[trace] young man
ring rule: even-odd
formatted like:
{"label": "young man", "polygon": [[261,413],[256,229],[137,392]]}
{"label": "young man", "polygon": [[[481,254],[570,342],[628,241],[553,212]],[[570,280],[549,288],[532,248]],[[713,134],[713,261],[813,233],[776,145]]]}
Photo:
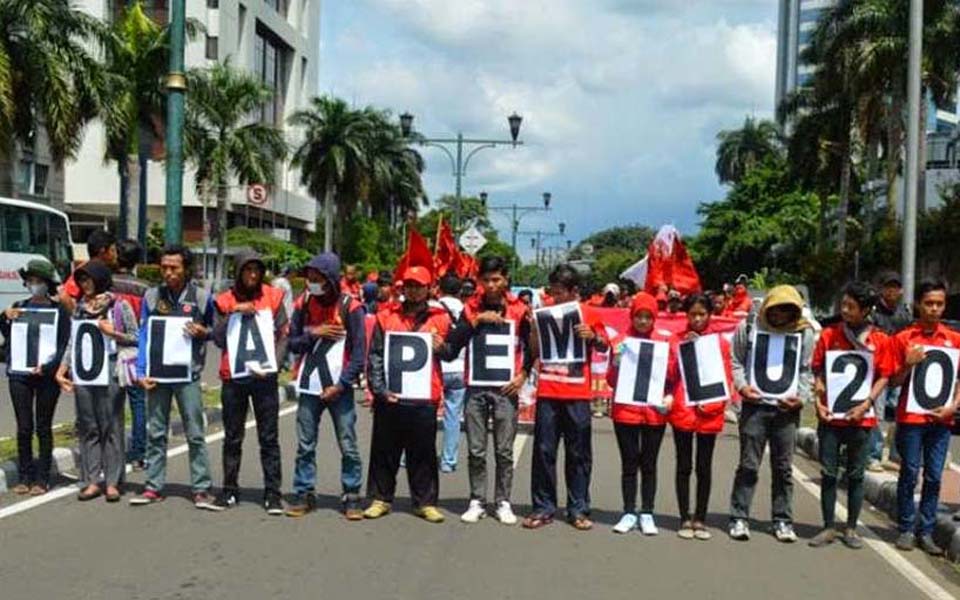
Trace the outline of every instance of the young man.
{"label": "young man", "polygon": [[[461,351],[442,362],[444,400],[442,448],[441,452],[440,469],[442,473],[451,473],[456,470],[459,451],[461,421],[464,411],[464,398],[466,394],[464,374],[465,370],[465,354]],[[449,312],[452,322],[458,322],[465,304],[460,300],[461,282],[455,275],[449,274],[440,279],[438,303]]]}
{"label": "young man", "polygon": [[[113,275],[112,291],[130,304],[138,318],[141,314],[143,297],[150,287],[149,283],[137,277],[134,272],[136,265],[143,259],[143,249],[136,240],[126,239],[116,243],[116,268]],[[131,413],[131,440],[127,458],[135,471],[143,470],[146,441],[146,423],[145,390],[130,378],[122,376],[120,383],[125,391]],[[123,364],[135,365],[139,356],[136,348],[120,348],[118,352],[118,359]],[[126,369],[121,369],[121,374],[126,373]]]}
{"label": "young man", "polygon": [[[166,474],[167,445],[171,402],[175,397],[188,444],[191,484],[195,506],[202,509],[217,510],[210,492],[212,484],[204,432],[203,407],[199,380],[205,363],[206,344],[213,321],[213,307],[211,298],[204,289],[191,280],[193,257],[191,251],[184,246],[172,245],[163,249],[160,261],[162,284],[147,291],[141,306],[138,361],[137,365],[138,379],[147,396],[147,439],[145,455],[146,482],[144,491],[129,502],[133,505],[146,505],[162,501]],[[184,333],[192,339],[191,380],[185,383],[159,383],[147,376],[147,368],[149,320],[151,316],[190,317],[191,321],[184,327]]]}
{"label": "young man", "polygon": [[[88,260],[97,260],[108,266],[111,270],[115,269],[117,258],[117,240],[114,234],[105,230],[94,230],[87,239]],[[82,297],[83,293],[71,274],[61,287],[60,299],[66,309],[72,313],[78,300]]]}
{"label": "young man", "polygon": [[[811,362],[815,341],[812,325],[802,317],[803,299],[795,287],[783,285],[772,288],[764,300],[756,317],[751,316],[738,327],[732,343],[732,365],[734,384],[743,401],[739,422],[740,458],[731,495],[731,510],[730,537],[737,540],[748,540],[750,536],[748,522],[750,509],[765,448],[769,442],[772,477],[772,516],[774,523],[774,534],[778,541],[792,543],[797,539],[792,523],[792,462],[800,411],[811,398],[813,381]],[[795,396],[779,399],[767,398],[750,384],[754,337],[757,332],[801,335],[797,391]]]}
{"label": "young man", "polygon": [[219,373],[222,380],[221,397],[225,438],[223,446],[223,488],[216,505],[225,509],[236,505],[239,487],[238,481],[248,408],[252,402],[256,422],[264,484],[264,508],[269,515],[282,515],[281,488],[281,460],[278,436],[279,402],[276,371],[270,373],[251,365],[247,370],[251,372],[234,379],[227,339],[228,325],[232,314],[254,315],[263,310],[270,311],[274,331],[275,355],[278,362],[285,352],[288,317],[284,309],[282,291],[263,283],[266,267],[259,255],[253,252],[243,252],[236,256],[234,286],[218,295],[214,303],[216,308],[214,334],[214,341],[222,351]]}
{"label": "young man", "polygon": [[343,276],[340,283],[340,292],[345,295],[349,295],[356,300],[361,300],[361,284],[359,280],[359,270],[356,264],[350,264],[345,266]]}
{"label": "young man", "polygon": [[462,522],[475,523],[486,515],[487,489],[487,422],[492,419],[496,469],[494,498],[497,518],[502,524],[513,525],[517,522],[510,503],[513,475],[513,445],[517,431],[518,395],[526,380],[533,362],[530,350],[531,315],[529,307],[509,292],[509,274],[506,260],[501,257],[489,257],[482,260],[479,267],[479,279],[483,293],[474,296],[465,303],[462,314],[450,336],[446,351],[451,355],[459,355],[484,324],[512,323],[514,328],[514,378],[501,387],[471,385],[466,388],[465,422],[469,453],[470,502],[467,510],[461,517]]}
{"label": "young man", "polygon": [[[405,453],[409,485],[416,515],[432,523],[442,522],[445,516],[436,508],[439,483],[436,449],[436,420],[437,406],[442,399],[442,375],[439,352],[451,326],[449,314],[444,308],[427,303],[432,277],[427,268],[417,266],[406,269],[402,276],[404,302],[390,303],[378,313],[370,347],[368,377],[374,398],[373,426],[368,483],[368,495],[372,501],[364,513],[364,518],[375,519],[390,513],[401,456]],[[388,390],[385,369],[385,343],[388,332],[419,332],[432,334],[434,348],[429,399],[403,400]]]}
{"label": "young man", "polygon": [[741,274],[737,278],[726,307],[726,316],[731,316],[739,318],[747,317],[753,308],[753,302],[747,287],[749,281],[746,275]]}
{"label": "young man", "polygon": [[[591,530],[589,489],[592,466],[591,413],[592,379],[590,366],[593,352],[605,352],[609,346],[604,325],[591,307],[581,303],[580,308],[583,320],[574,333],[586,342],[588,350],[584,361],[557,365],[539,365],[531,484],[533,509],[523,522],[525,528],[536,529],[551,523],[557,510],[556,469],[557,452],[561,437],[564,441],[565,463],[565,482],[568,490],[567,519],[578,530]],[[563,264],[556,267],[549,277],[549,294],[556,305],[579,301],[580,277],[573,267]],[[539,337],[534,330],[535,345],[539,352]]]}
{"label": "young man", "polygon": [[[898,538],[895,546],[902,551],[910,551],[915,545],[931,555],[940,555],[944,552],[932,539],[940,493],[941,478],[948,452],[953,419],[960,399],[960,388],[943,406],[933,409],[927,414],[917,414],[906,411],[916,367],[928,357],[924,347],[960,348],[960,334],[940,323],[946,307],[946,285],[939,281],[927,281],[920,284],[915,293],[916,322],[892,337],[890,347],[894,368],[890,384],[902,387],[897,412],[896,446],[902,460],[897,489]],[[922,462],[924,477],[919,508],[919,520],[914,499],[914,494]]]}
{"label": "young man", "polygon": [[362,467],[355,426],[357,417],[353,395],[354,387],[365,365],[365,345],[364,308],[357,300],[341,292],[340,281],[340,258],[332,252],[315,256],[306,267],[307,289],[295,302],[288,341],[289,352],[301,355],[293,371],[297,377],[303,363],[320,340],[338,341],[344,338],[343,369],[337,382],[323,390],[322,394],[299,394],[297,415],[297,433],[298,443],[293,486],[296,499],[286,510],[287,517],[300,517],[315,509],[317,429],[324,409],[330,412],[341,455],[341,474],[343,510],[347,520],[359,520],[363,518],[359,500],[362,477]]}

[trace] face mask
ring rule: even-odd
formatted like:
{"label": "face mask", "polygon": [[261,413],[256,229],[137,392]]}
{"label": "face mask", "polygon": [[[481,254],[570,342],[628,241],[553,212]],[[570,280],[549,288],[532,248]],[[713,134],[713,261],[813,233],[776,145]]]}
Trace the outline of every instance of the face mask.
{"label": "face mask", "polygon": [[308,290],[311,295],[316,295],[318,296],[326,294],[326,287],[323,283],[319,283],[309,282],[307,285]]}
{"label": "face mask", "polygon": [[27,288],[32,295],[38,297],[43,296],[47,296],[48,292],[48,288],[47,284],[43,283],[36,284],[32,284],[27,286]]}

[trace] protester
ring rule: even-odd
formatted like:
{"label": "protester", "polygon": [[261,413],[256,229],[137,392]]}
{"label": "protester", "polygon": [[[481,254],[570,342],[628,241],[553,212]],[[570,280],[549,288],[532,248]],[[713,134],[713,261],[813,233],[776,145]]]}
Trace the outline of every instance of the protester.
{"label": "protester", "polygon": [[737,277],[732,293],[727,303],[726,315],[731,317],[742,318],[746,317],[753,310],[753,301],[748,291],[747,287],[749,280],[746,275],[742,274]]}
{"label": "protester", "polygon": [[349,264],[344,267],[344,272],[340,284],[340,292],[345,295],[349,295],[356,300],[360,301],[362,299],[361,290],[360,275],[358,266],[354,264]]}
{"label": "protester", "polygon": [[[442,473],[451,473],[456,470],[458,457],[461,426],[464,410],[464,400],[466,393],[464,374],[465,366],[465,348],[457,354],[441,363],[443,374],[443,430],[440,469]],[[439,281],[439,304],[448,311],[452,322],[459,320],[464,305],[459,296],[461,292],[462,284],[459,278],[452,274],[447,274]]]}
{"label": "protester", "polygon": [[356,299],[340,291],[340,259],[335,253],[324,253],[313,258],[306,267],[307,290],[296,300],[288,340],[288,348],[293,353],[301,355],[294,373],[299,373],[304,360],[318,342],[325,339],[332,341],[345,340],[342,362],[343,368],[336,383],[324,389],[320,395],[301,393],[298,398],[297,421],[297,436],[298,442],[293,487],[296,498],[286,509],[287,516],[300,517],[316,508],[316,453],[318,428],[323,411],[329,409],[341,457],[341,477],[343,511],[346,519],[354,521],[363,519],[359,498],[362,479],[362,466],[355,427],[357,416],[352,390],[365,366],[365,344],[364,309]]}
{"label": "protester", "polygon": [[443,522],[444,516],[437,508],[439,488],[438,464],[436,451],[437,407],[442,400],[442,373],[439,354],[434,351],[431,376],[431,397],[420,400],[400,399],[395,393],[388,390],[385,369],[385,343],[388,332],[420,332],[433,334],[434,350],[440,349],[451,326],[449,313],[443,308],[428,303],[428,295],[433,276],[424,266],[413,266],[406,269],[402,275],[404,302],[400,304],[391,304],[378,313],[369,352],[368,377],[374,398],[373,411],[373,424],[367,492],[372,502],[363,515],[371,520],[389,514],[394,497],[401,455],[405,453],[407,474],[415,514],[431,523]]}
{"label": "protester", "polygon": [[[63,359],[64,351],[70,336],[70,314],[56,297],[58,276],[52,264],[47,259],[32,259],[18,272],[30,296],[15,302],[0,314],[0,331],[5,339],[7,375],[17,426],[17,442],[19,482],[10,489],[16,494],[36,496],[44,494],[49,489],[53,442],[52,423],[60,393],[55,374]],[[29,309],[51,309],[57,311],[56,350],[52,358],[36,367],[29,373],[11,371],[11,326]],[[34,464],[32,440],[35,433],[38,440],[37,464]]]}
{"label": "protester", "polygon": [[[844,545],[852,549],[860,549],[864,545],[856,530],[864,495],[864,474],[869,455],[869,437],[877,422],[874,410],[875,401],[883,395],[892,369],[887,336],[867,321],[877,300],[875,291],[865,283],[854,282],[844,289],[840,307],[841,321],[823,330],[815,347],[811,365],[815,376],[816,408],[819,421],[818,432],[819,459],[821,464],[821,510],[825,528],[808,543],[812,547],[821,547],[831,544],[839,537]],[[871,353],[873,357],[874,375],[868,398],[838,416],[829,410],[827,402],[826,364],[828,351],[858,351]],[[841,446],[846,452],[845,473],[848,495],[846,528],[840,533],[835,528],[835,509]]]}
{"label": "protester", "polygon": [[602,290],[602,297],[600,305],[601,307],[612,308],[617,306],[620,298],[620,287],[615,283],[607,283]]}
{"label": "protester", "polygon": [[[672,427],[676,454],[675,486],[681,524],[677,535],[683,539],[709,540],[712,536],[705,523],[711,493],[713,456],[717,438],[724,427],[726,400],[690,406],[685,383],[679,371],[679,346],[682,342],[691,341],[712,333],[711,320],[714,310],[710,296],[703,294],[692,294],[685,299],[683,309],[687,317],[686,329],[675,335],[672,341],[672,378],[677,381],[674,391],[674,399],[669,415],[669,421]],[[732,386],[730,343],[722,336],[718,336],[719,345],[728,389]],[[690,481],[694,463],[694,445],[696,445],[696,502],[694,512],[690,513]]]}
{"label": "protester", "polygon": [[477,293],[476,283],[471,279],[464,279],[461,284],[460,297],[462,301],[466,301],[472,297]]}
{"label": "protester", "polygon": [[[914,300],[917,320],[892,338],[890,348],[893,365],[891,385],[902,387],[897,412],[896,446],[901,459],[897,490],[897,515],[899,534],[895,547],[903,551],[912,550],[915,545],[931,555],[940,555],[944,552],[934,541],[932,535],[935,526],[942,474],[949,450],[951,426],[960,398],[960,386],[944,406],[930,410],[929,414],[917,414],[906,411],[915,369],[928,355],[924,347],[960,348],[960,334],[941,323],[946,306],[946,285],[939,281],[924,281],[917,287]],[[914,495],[922,460],[924,478],[920,499],[918,519]]]}
{"label": "protester", "polygon": [[672,289],[667,293],[667,312],[673,314],[677,314],[683,311],[683,298],[681,294],[678,290]]}
{"label": "protester", "polygon": [[[566,483],[568,492],[567,519],[578,530],[591,530],[589,489],[592,466],[591,411],[592,380],[590,366],[593,351],[605,351],[608,347],[605,327],[593,309],[585,304],[580,304],[583,321],[576,329],[576,335],[586,342],[588,351],[584,361],[558,365],[539,365],[531,486],[533,505],[532,512],[522,521],[525,528],[536,529],[552,523],[557,506],[556,475],[557,450],[562,437],[564,443]],[[556,267],[549,276],[550,294],[556,305],[579,301],[580,276],[572,266],[564,264]]]}
{"label": "protester", "polygon": [[272,279],[270,283],[271,286],[280,290],[283,294],[283,305],[287,315],[292,315],[294,299],[293,289],[289,278],[296,270],[292,264],[286,264],[281,268],[280,275]]}
{"label": "protester", "polygon": [[[667,394],[663,408],[645,406],[639,407],[614,402],[612,408],[612,418],[621,460],[621,489],[623,501],[623,514],[612,530],[617,533],[627,533],[639,527],[643,535],[657,535],[658,531],[653,514],[657,485],[657,462],[667,420],[666,414],[672,401],[672,396]],[[655,298],[645,292],[640,292],[633,299],[630,311],[630,328],[624,337],[642,338],[657,342],[668,342],[671,336],[670,332],[656,328],[657,306]],[[622,355],[622,346],[615,346],[606,378],[611,387],[615,387],[619,376],[619,367]],[[641,476],[641,506],[639,518],[636,509],[636,500],[638,484],[638,468]]]}
{"label": "protester", "polygon": [[[213,321],[213,302],[206,290],[192,280],[193,254],[186,246],[170,245],[161,250],[160,267],[162,283],[148,290],[144,296],[141,311],[137,372],[139,381],[147,396],[146,482],[143,492],[130,500],[130,505],[139,506],[153,504],[164,500],[163,490],[166,482],[166,470],[168,433],[172,400],[176,400],[188,447],[189,465],[193,504],[197,509],[220,510],[210,493],[212,483],[204,431],[204,418],[200,379],[205,364],[206,342],[210,337]],[[190,381],[178,383],[161,383],[148,375],[148,329],[150,317],[190,317],[182,333],[191,339]]]}
{"label": "protester", "polygon": [[[133,347],[118,347],[119,383],[129,403],[131,415],[131,436],[127,459],[135,471],[143,470],[146,442],[146,418],[145,391],[136,380],[137,349]],[[143,297],[150,286],[148,282],[137,277],[134,270],[143,257],[143,248],[136,240],[126,239],[116,243],[116,264],[111,291],[128,302],[139,320]]]}
{"label": "protester", "polygon": [[711,299],[713,307],[712,315],[716,316],[722,316],[726,314],[727,304],[727,297],[723,289],[706,293]]}
{"label": "protester", "polygon": [[[743,402],[739,420],[740,457],[731,495],[731,520],[729,534],[735,540],[748,540],[750,536],[748,521],[750,509],[765,448],[769,442],[773,478],[772,489],[772,514],[775,536],[779,542],[794,543],[797,538],[793,528],[792,497],[792,462],[800,411],[812,393],[812,378],[810,364],[814,343],[814,334],[810,323],[802,317],[803,301],[798,291],[791,286],[783,285],[772,288],[764,299],[756,317],[745,321],[737,328],[732,345],[732,368],[734,382]],[[781,399],[768,398],[750,384],[751,378],[752,338],[758,332],[801,335],[797,392],[794,396]]]}
{"label": "protester", "polygon": [[362,302],[366,314],[371,315],[375,315],[378,310],[378,287],[376,282],[365,282],[362,287]]}
{"label": "protester", "polygon": [[378,310],[382,310],[389,303],[395,300],[394,293],[394,285],[392,272],[385,271],[380,271],[377,281],[378,291],[377,301],[378,303]]}
{"label": "protester", "polygon": [[449,337],[448,355],[456,356],[463,350],[484,324],[512,323],[514,334],[514,376],[510,382],[500,387],[473,385],[467,387],[465,417],[469,454],[470,501],[467,510],[461,516],[462,522],[475,523],[486,515],[487,491],[487,423],[492,420],[496,467],[494,500],[497,520],[506,525],[514,525],[517,521],[510,502],[513,477],[513,446],[517,431],[518,405],[518,393],[527,380],[533,361],[530,349],[531,315],[529,307],[509,293],[509,272],[506,259],[499,257],[486,257],[479,264],[479,278],[482,292],[467,300],[461,316]]}
{"label": "protester", "polygon": [[[76,404],[76,417],[81,465],[81,479],[85,485],[77,497],[84,502],[105,494],[107,502],[118,502],[121,496],[120,485],[125,470],[124,451],[124,398],[118,380],[116,347],[136,346],[138,335],[137,320],[129,303],[110,292],[112,281],[110,269],[104,263],[94,260],[75,270],[74,279],[84,294],[77,303],[73,315],[73,319],[91,319],[97,321],[99,329],[108,341],[109,362],[107,366],[109,383],[106,387],[76,383],[66,375],[71,371],[73,350],[78,341],[71,337],[56,376],[57,381],[63,391],[74,392]],[[102,472],[104,487],[99,486]]]}
{"label": "protester", "polygon": [[533,291],[529,289],[522,289],[517,295],[518,299],[529,307],[532,307],[533,303]]}
{"label": "protester", "polygon": [[223,489],[217,499],[217,506],[225,509],[237,505],[239,486],[238,481],[247,414],[252,403],[256,421],[264,486],[263,506],[268,515],[282,515],[281,488],[281,460],[278,435],[279,401],[276,371],[271,372],[262,365],[247,365],[248,374],[238,377],[234,377],[227,342],[228,325],[232,314],[255,315],[261,311],[269,311],[274,331],[275,358],[278,362],[285,354],[288,317],[283,305],[283,295],[281,291],[264,283],[265,266],[259,255],[254,252],[243,252],[236,255],[234,285],[217,296],[214,302],[216,311],[213,339],[222,352],[219,374],[223,382],[220,396],[223,413],[224,434],[223,455]]}

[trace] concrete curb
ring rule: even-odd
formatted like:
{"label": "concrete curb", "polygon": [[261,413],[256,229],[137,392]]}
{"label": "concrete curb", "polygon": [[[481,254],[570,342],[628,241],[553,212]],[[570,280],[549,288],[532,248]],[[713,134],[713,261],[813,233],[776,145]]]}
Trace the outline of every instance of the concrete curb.
{"label": "concrete curb", "polygon": [[[896,497],[897,493],[897,476],[891,473],[878,473],[866,472],[864,486],[864,499],[896,522],[897,517]],[[951,513],[941,504],[938,509],[937,521],[933,536],[936,543],[944,549],[949,560],[960,563],[960,523],[953,521]],[[797,432],[796,439],[797,447],[813,460],[819,460],[817,432],[812,428],[800,428]]]}

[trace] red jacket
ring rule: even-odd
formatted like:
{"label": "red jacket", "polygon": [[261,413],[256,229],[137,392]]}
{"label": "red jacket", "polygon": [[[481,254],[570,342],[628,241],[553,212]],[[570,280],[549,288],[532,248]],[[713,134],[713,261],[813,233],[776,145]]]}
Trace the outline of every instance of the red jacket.
{"label": "red jacket", "polygon": [[[914,323],[901,331],[890,339],[890,350],[892,365],[892,374],[900,371],[905,364],[905,357],[909,348],[914,345],[925,345],[952,348],[960,348],[960,333],[940,323],[931,336],[926,336],[920,324]],[[906,410],[912,378],[912,371],[902,386],[897,411],[897,422],[907,424],[932,424],[941,422],[933,416],[909,413]],[[945,423],[950,424],[951,420]]]}
{"label": "red jacket", "polygon": [[[843,331],[843,323],[837,323],[826,328],[822,331],[815,347],[811,362],[812,371],[819,377],[824,377],[824,371],[826,367],[826,351],[850,351],[855,350],[854,345],[848,340]],[[894,371],[894,364],[889,347],[890,343],[888,337],[876,327],[872,327],[866,338],[868,350],[874,353],[874,384],[877,379],[891,376]],[[830,425],[838,427],[857,426],[868,429],[875,427],[877,423],[877,415],[866,417],[859,422],[852,422],[845,419],[831,419]],[[826,406],[826,395],[820,395],[817,400],[821,404]]]}
{"label": "red jacket", "polygon": [[[268,309],[272,311],[274,318],[281,316],[277,325],[278,330],[285,330],[288,317],[283,310],[283,291],[266,284],[261,284],[261,293],[252,301],[257,311]],[[223,292],[216,297],[214,302],[217,312],[223,317],[228,317],[237,305],[243,303],[237,299],[233,288]],[[226,343],[223,343],[219,373],[222,380],[227,381],[231,379],[230,358]],[[278,362],[281,357],[277,356]]]}
{"label": "red jacket", "polygon": [[[591,365],[591,355],[594,351],[592,346],[588,346],[585,361],[576,363],[539,365],[537,399],[543,399],[573,401],[589,401],[593,395]],[[580,306],[583,320],[603,342],[609,343],[605,327],[595,309],[581,302]]]}
{"label": "red jacket", "polygon": [[[445,339],[450,329],[451,321],[448,311],[442,307],[430,305],[425,309],[426,318],[417,324],[416,317],[404,314],[402,305],[394,304],[376,314],[376,326],[371,347],[369,363],[371,388],[375,395],[381,396],[386,393],[386,378],[383,365],[385,336],[387,332],[409,332],[436,333]],[[440,355],[434,351],[431,379],[431,402],[436,406],[443,400],[443,382]]]}
{"label": "red jacket", "polygon": [[[612,402],[611,417],[614,423],[630,425],[663,426],[667,423],[667,415],[652,407],[646,406],[636,406],[614,402]],[[610,354],[610,363],[606,375],[607,383],[615,390],[619,375],[619,365],[614,356],[619,353],[619,347],[623,340],[629,337],[647,337],[628,333],[612,341],[613,349]],[[646,339],[659,342],[669,342],[672,334],[668,330],[659,329],[655,326]],[[665,388],[670,389],[673,384],[669,378],[671,370],[668,366],[668,378]],[[670,361],[674,358],[671,354]]]}
{"label": "red jacket", "polygon": [[[669,380],[677,381],[673,391],[674,400],[668,419],[674,429],[681,431],[709,434],[722,432],[724,425],[724,413],[727,402],[719,401],[701,405],[692,406],[687,404],[685,384],[681,375],[679,363],[679,346],[687,337],[689,328],[671,338],[671,355]],[[716,333],[718,335],[728,390],[733,393],[731,354],[730,344],[723,335]],[[702,335],[711,335],[711,330],[709,326]]]}

